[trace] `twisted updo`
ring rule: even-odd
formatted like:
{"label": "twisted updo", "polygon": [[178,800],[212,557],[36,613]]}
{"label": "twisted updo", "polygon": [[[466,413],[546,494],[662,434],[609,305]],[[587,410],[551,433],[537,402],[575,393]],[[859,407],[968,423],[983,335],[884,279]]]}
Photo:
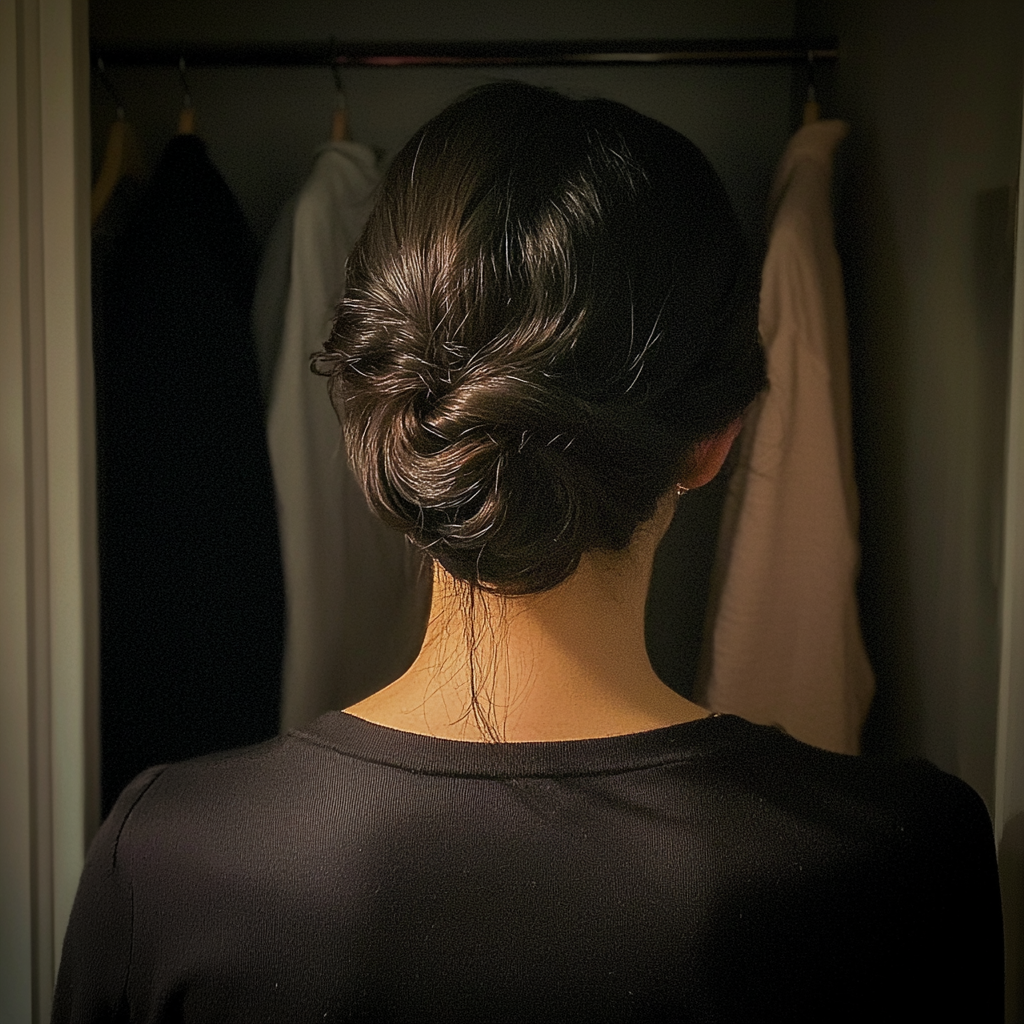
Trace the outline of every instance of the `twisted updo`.
{"label": "twisted updo", "polygon": [[765,385],[764,357],[756,333],[756,290],[743,237],[720,181],[698,148],[676,132],[619,104],[603,100],[574,100],[524,84],[506,83],[477,89],[426,124],[394,159],[366,228],[348,260],[346,290],[329,340],[313,367],[330,378],[331,397],[342,421],[348,457],[371,506],[384,521],[407,535],[457,579],[494,593],[517,595],[544,591],[567,579],[588,549],[622,550],[681,471],[695,445],[730,424]]}

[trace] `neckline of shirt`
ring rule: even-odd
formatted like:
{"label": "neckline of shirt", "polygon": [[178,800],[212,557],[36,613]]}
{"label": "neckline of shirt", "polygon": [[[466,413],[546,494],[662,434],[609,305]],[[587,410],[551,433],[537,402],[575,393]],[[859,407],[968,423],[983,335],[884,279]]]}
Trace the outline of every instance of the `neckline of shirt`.
{"label": "neckline of shirt", "polygon": [[647,768],[682,760],[706,750],[708,744],[734,739],[742,730],[762,729],[734,715],[716,715],[648,731],[605,737],[556,741],[493,743],[438,738],[382,726],[338,710],[321,716],[303,730],[291,730],[289,737],[330,749],[356,759],[425,774],[488,777],[512,777],[607,774]]}

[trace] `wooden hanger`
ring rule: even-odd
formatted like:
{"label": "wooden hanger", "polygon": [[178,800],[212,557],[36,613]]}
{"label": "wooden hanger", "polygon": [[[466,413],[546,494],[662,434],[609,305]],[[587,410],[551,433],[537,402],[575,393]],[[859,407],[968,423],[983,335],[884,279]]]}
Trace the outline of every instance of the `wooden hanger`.
{"label": "wooden hanger", "polygon": [[103,162],[91,194],[91,223],[94,227],[122,177],[143,177],[143,167],[136,135],[130,124],[123,118],[123,112],[119,111],[119,118],[112,123],[109,132]]}
{"label": "wooden hanger", "polygon": [[183,97],[182,108],[179,114],[178,123],[178,135],[195,135],[195,110],[185,74],[186,68],[185,60],[182,56],[179,60],[179,74],[183,90]]}
{"label": "wooden hanger", "polygon": [[103,161],[91,194],[91,225],[95,226],[120,180],[125,176],[142,178],[144,171],[140,148],[134,131],[125,118],[125,113],[118,94],[106,74],[103,60],[98,58],[97,65],[102,81],[114,99],[116,106],[116,118],[109,130]]}
{"label": "wooden hanger", "polygon": [[809,90],[808,98],[804,105],[803,112],[803,124],[806,125],[816,122],[820,117],[820,104],[818,103],[811,87]]}
{"label": "wooden hanger", "polygon": [[807,98],[803,110],[803,126],[819,121],[821,111],[816,95],[816,91],[814,82],[813,51],[808,51],[807,57],[808,77],[808,83]]}
{"label": "wooden hanger", "polygon": [[339,107],[334,110],[332,117],[331,140],[333,142],[347,141],[349,139],[347,111],[343,108]]}
{"label": "wooden hanger", "polygon": [[332,116],[331,142],[340,142],[350,140],[349,132],[346,97],[338,63],[332,60],[331,68],[334,79],[336,91],[336,107]]}

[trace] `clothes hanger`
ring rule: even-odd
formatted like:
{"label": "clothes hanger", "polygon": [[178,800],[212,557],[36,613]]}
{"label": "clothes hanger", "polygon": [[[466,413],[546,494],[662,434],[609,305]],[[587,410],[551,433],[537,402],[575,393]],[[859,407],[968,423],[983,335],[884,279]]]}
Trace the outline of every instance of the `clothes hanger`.
{"label": "clothes hanger", "polygon": [[331,68],[334,79],[336,92],[336,106],[332,116],[331,142],[340,142],[349,140],[347,102],[339,66],[336,60],[332,59]]}
{"label": "clothes hanger", "polygon": [[103,59],[97,58],[97,69],[101,80],[114,100],[116,111],[116,117],[109,130],[103,161],[91,194],[91,225],[95,226],[120,180],[125,176],[143,177],[143,166],[138,141],[133,129],[126,119],[122,101],[107,74]]}
{"label": "clothes hanger", "polygon": [[179,60],[178,68],[183,92],[182,108],[179,114],[178,125],[178,135],[195,135],[195,112],[190,91],[186,77],[186,64],[183,55]]}
{"label": "clothes hanger", "polygon": [[803,124],[807,125],[816,122],[820,117],[820,105],[817,100],[814,79],[813,51],[809,50],[807,54],[808,82],[807,97],[803,110]]}

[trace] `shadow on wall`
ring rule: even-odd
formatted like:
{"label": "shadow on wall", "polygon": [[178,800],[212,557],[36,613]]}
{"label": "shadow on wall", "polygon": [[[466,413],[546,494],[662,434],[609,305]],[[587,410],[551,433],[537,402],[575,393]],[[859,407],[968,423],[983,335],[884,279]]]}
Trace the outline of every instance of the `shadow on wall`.
{"label": "shadow on wall", "polygon": [[850,137],[837,155],[837,242],[844,271],[850,339],[851,395],[856,479],[859,493],[862,560],[858,594],[865,645],[876,676],[876,694],[861,737],[864,753],[906,754],[917,751],[921,695],[916,689],[913,659],[910,572],[906,526],[907,437],[904,412],[908,400],[910,367],[907,346],[901,342],[907,332],[907,297],[895,227],[879,170],[879,160],[869,124],[853,123]]}
{"label": "shadow on wall", "polygon": [[[988,488],[983,497],[990,505],[988,543],[983,554],[989,561],[989,576],[995,600],[1001,583],[1003,547],[1007,409],[1007,381],[1010,368],[1010,349],[1013,303],[1017,190],[1009,185],[979,192],[975,200],[975,297],[979,328],[979,361],[985,395],[989,398],[989,414],[982,426],[985,432],[980,448],[984,463],[979,468],[981,481]],[[998,606],[993,605],[993,614],[998,616]]]}

